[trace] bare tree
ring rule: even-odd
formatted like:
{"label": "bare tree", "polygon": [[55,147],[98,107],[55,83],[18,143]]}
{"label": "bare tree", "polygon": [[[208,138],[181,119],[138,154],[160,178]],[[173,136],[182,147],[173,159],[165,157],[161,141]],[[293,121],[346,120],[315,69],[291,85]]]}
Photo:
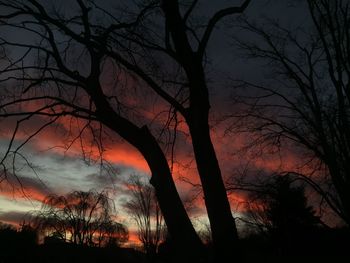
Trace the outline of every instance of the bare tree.
{"label": "bare tree", "polygon": [[138,237],[141,242],[146,253],[151,256],[155,255],[157,251],[159,245],[162,240],[164,232],[164,227],[162,215],[155,194],[153,187],[143,182],[139,176],[135,175],[130,178],[128,182],[128,187],[130,191],[130,199],[125,204],[126,209],[136,223],[138,228]]}
{"label": "bare tree", "polygon": [[60,239],[65,242],[68,241],[75,244],[101,247],[106,245],[110,246],[113,242],[117,245],[128,240],[128,232],[125,226],[120,223],[113,221],[113,207],[112,200],[108,198],[107,194],[103,192],[99,193],[94,191],[85,192],[79,191],[75,191],[63,196],[58,196],[54,195],[48,196],[44,202],[42,209],[36,214],[36,224],[38,228],[48,236],[52,235],[56,238]]}
{"label": "bare tree", "polygon": [[[178,118],[184,119],[189,129],[198,170],[202,185],[213,238],[213,243],[218,255],[226,258],[231,255],[232,247],[237,240],[237,231],[226,194],[216,153],[211,140],[209,123],[210,101],[205,70],[205,55],[208,43],[217,24],[225,17],[244,12],[251,0],[244,0],[240,6],[231,6],[218,11],[206,21],[198,24],[194,18],[194,10],[201,1],[181,2],[176,0],[166,1],[139,1],[130,8],[114,9],[108,6],[99,6],[93,1],[77,0],[73,8],[56,5],[33,0],[23,1],[0,1],[1,12],[0,17],[3,32],[20,32],[29,37],[19,40],[7,36],[1,38],[1,46],[15,51],[16,56],[11,57],[2,69],[2,82],[12,86],[15,96],[1,104],[1,117],[17,117],[16,131],[29,119],[35,116],[46,117],[46,121],[28,140],[63,116],[70,116],[87,121],[80,132],[81,136],[88,129],[96,131],[92,123],[98,123],[118,134],[137,149],[144,157],[148,164],[152,174],[151,183],[155,188],[158,201],[170,234],[177,245],[186,251],[187,255],[199,255],[202,250],[202,245],[190,221],[176,190],[165,153],[154,132],[150,130],[149,122],[128,103],[128,95],[135,99],[130,89],[129,76],[134,76],[138,89],[145,89],[165,105],[169,118],[160,125],[164,128],[173,128],[169,142],[173,143],[176,138]],[[8,150],[3,159],[18,152],[22,145],[14,148],[13,143],[16,137],[13,136]],[[103,84],[102,77],[112,73],[111,85]],[[39,105],[34,109],[23,109],[24,104]],[[14,111],[12,107],[22,105],[22,110]]]}
{"label": "bare tree", "polygon": [[244,125],[246,131],[251,131],[258,135],[252,145],[268,145],[273,147],[280,148],[291,143],[305,161],[305,168],[300,175],[306,181],[316,190],[329,205],[345,222],[350,223],[350,165],[350,129],[350,95],[350,88],[349,84],[350,74],[349,54],[350,38],[350,7],[348,1],[310,0],[302,3],[309,12],[310,25],[305,24],[302,28],[288,29],[271,18],[263,27],[245,18],[241,25],[244,30],[253,34],[253,41],[245,41],[236,38],[238,45],[242,48],[254,59],[261,59],[268,62],[269,80],[264,84],[260,83],[240,82],[242,88],[250,88],[252,96],[244,98],[241,102],[245,112],[240,117],[240,125]]}

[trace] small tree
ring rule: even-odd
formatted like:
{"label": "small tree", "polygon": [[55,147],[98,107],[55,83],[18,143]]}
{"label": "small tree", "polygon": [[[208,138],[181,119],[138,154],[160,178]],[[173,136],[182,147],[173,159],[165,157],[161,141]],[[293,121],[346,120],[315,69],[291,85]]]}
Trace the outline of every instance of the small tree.
{"label": "small tree", "polygon": [[157,251],[159,245],[162,240],[162,236],[164,228],[163,219],[155,194],[154,190],[152,186],[141,181],[140,177],[134,176],[130,180],[128,186],[130,190],[131,194],[131,198],[125,205],[128,212],[136,223],[138,228],[138,237],[142,244],[145,251],[149,256],[153,256]]}
{"label": "small tree", "polygon": [[58,239],[71,242],[75,244],[101,247],[106,245],[110,246],[112,241],[116,244],[127,241],[128,237],[128,232],[125,226],[112,220],[114,207],[112,201],[108,196],[106,192],[99,193],[91,190],[87,192],[79,191],[75,191],[63,196],[50,195],[45,200],[42,209],[37,216],[37,223],[41,230],[47,233],[45,235],[51,235]]}

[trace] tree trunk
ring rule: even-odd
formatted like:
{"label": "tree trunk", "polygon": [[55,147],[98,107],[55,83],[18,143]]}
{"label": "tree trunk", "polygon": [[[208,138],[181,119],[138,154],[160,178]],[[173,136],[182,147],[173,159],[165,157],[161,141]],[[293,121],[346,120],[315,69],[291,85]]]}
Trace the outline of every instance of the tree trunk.
{"label": "tree trunk", "polygon": [[[216,260],[223,261],[232,256],[232,248],[236,244],[238,239],[236,225],[231,213],[230,205],[228,200],[216,154],[210,136],[210,131],[208,122],[209,110],[209,99],[204,70],[202,63],[202,54],[193,50],[187,35],[187,30],[184,20],[181,16],[178,0],[163,0],[161,5],[165,15],[166,28],[169,30],[174,48],[176,59],[183,68],[186,73],[190,94],[190,107],[183,113],[190,130],[196,163],[203,189],[205,201],[211,228],[214,247],[216,255]],[[236,250],[235,256],[240,251]]]}
{"label": "tree trunk", "polygon": [[346,177],[347,176],[342,174],[342,167],[338,164],[334,158],[335,154],[331,155],[327,155],[331,157],[324,161],[327,165],[335,188],[339,198],[340,204],[338,205],[340,208],[341,216],[342,218],[349,227],[350,225],[350,190],[349,192],[350,187]]}
{"label": "tree trunk", "polygon": [[232,258],[233,248],[235,257],[238,256],[239,252],[237,248],[238,238],[236,224],[231,212],[230,205],[227,196],[225,187],[223,182],[220,168],[218,162],[210,136],[209,124],[198,120],[200,117],[191,119],[193,120],[190,125],[190,129],[197,167],[200,177],[204,193],[205,203],[207,210],[211,228],[216,260]]}
{"label": "tree trunk", "polygon": [[188,216],[175,186],[169,166],[165,156],[157,141],[146,126],[140,128],[125,118],[116,113],[105,98],[100,86],[98,78],[91,78],[89,82],[90,88],[88,90],[96,106],[96,114],[100,122],[114,131],[136,148],[143,156],[148,164],[152,174],[151,183],[155,188],[156,195],[166,224],[171,237],[174,244],[176,253],[182,261],[187,259],[191,261],[195,260],[200,263],[203,256],[203,245],[194,228]]}
{"label": "tree trunk", "polygon": [[[197,262],[201,262],[200,258],[204,256],[204,247],[195,230],[190,220],[179,196],[172,177],[167,160],[157,142],[146,126],[139,129],[135,144],[134,138],[128,141],[140,151],[146,160],[152,173],[151,182],[155,189],[157,199],[170,235],[173,242],[176,255],[183,257],[182,260],[187,259],[191,261],[197,260]],[[113,129],[119,134],[120,134],[119,129]]]}
{"label": "tree trunk", "polygon": [[[163,153],[156,140],[145,125],[139,131],[137,137],[137,143],[133,142],[132,145],[136,147],[141,152],[148,164],[152,174],[150,182],[154,186],[157,199],[170,235],[173,242],[176,255],[178,255],[181,260],[185,260],[201,262],[201,259],[204,255],[204,247],[193,226],[189,218],[177,191],[170,171],[168,163]],[[116,128],[116,130],[120,134]]]}
{"label": "tree trunk", "polygon": [[169,232],[172,239],[176,245],[175,250],[182,255],[186,255],[190,261],[196,260],[196,262],[201,262],[201,259],[204,255],[204,248],[202,243],[195,231],[191,222],[186,212],[176,189],[169,167],[168,163],[163,153],[155,139],[146,126],[141,129],[143,136],[142,141],[145,142],[139,149],[145,158],[152,172],[151,183],[155,189],[157,199]]}

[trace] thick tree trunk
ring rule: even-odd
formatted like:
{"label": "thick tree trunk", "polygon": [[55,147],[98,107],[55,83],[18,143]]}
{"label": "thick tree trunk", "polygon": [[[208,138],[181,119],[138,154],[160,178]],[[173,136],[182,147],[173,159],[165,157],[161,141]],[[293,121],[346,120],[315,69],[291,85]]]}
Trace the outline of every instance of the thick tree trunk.
{"label": "thick tree trunk", "polygon": [[[187,29],[181,14],[178,0],[168,0],[166,1],[161,1],[163,10],[165,15],[166,27],[169,30],[178,62],[182,65],[187,77],[190,94],[190,107],[183,113],[190,130],[196,162],[203,189],[205,201],[211,228],[213,241],[216,254],[216,260],[221,261],[232,257],[232,250],[237,243],[238,239],[236,225],[231,213],[230,205],[228,200],[216,154],[210,136],[210,131],[208,123],[209,109],[209,99],[204,70],[202,63],[202,54],[193,50],[187,35]],[[236,248],[235,255],[240,252]]]}
{"label": "thick tree trunk", "polygon": [[176,189],[169,167],[168,163],[161,149],[155,139],[146,126],[141,129],[143,138],[141,139],[145,142],[139,149],[145,158],[152,172],[151,184],[154,186],[159,205],[162,212],[170,234],[175,244],[177,244],[176,250],[179,255],[184,255],[190,261],[202,262],[204,259],[204,248],[202,243],[195,231],[191,222],[186,212]]}
{"label": "thick tree trunk", "polygon": [[[152,173],[151,184],[154,186],[159,205],[161,210],[171,238],[173,242],[175,254],[182,260],[186,260],[200,262],[204,261],[204,247],[191,222],[180,198],[174,183],[169,167],[168,163],[158,143],[145,125],[139,130],[135,144],[134,138],[128,141],[140,151],[146,160]],[[120,133],[119,129],[113,129],[119,134]]]}
{"label": "thick tree trunk", "polygon": [[140,128],[125,118],[119,115],[114,111],[105,98],[100,86],[97,78],[91,78],[88,84],[92,86],[88,90],[96,106],[96,114],[100,122],[102,123],[118,134],[141,152],[148,164],[152,174],[151,182],[155,189],[160,208],[164,217],[165,222],[175,247],[176,254],[181,260],[201,262],[204,254],[204,247],[191,222],[180,198],[174,183],[168,163],[164,154],[158,143],[146,126]]}
{"label": "thick tree trunk", "polygon": [[216,260],[220,259],[231,258],[233,251],[236,258],[240,252],[237,248],[238,242],[238,238],[236,224],[231,212],[230,205],[227,196],[220,169],[213,145],[210,136],[210,132],[208,122],[201,121],[202,117],[194,117],[194,115],[190,124],[190,129],[197,167],[200,177],[204,193],[205,203],[207,210],[210,223]]}
{"label": "thick tree trunk", "polygon": [[[174,183],[169,167],[168,163],[161,149],[155,139],[146,126],[144,126],[139,130],[135,143],[134,138],[127,140],[140,151],[146,160],[152,173],[151,182],[155,189],[156,194],[164,219],[173,242],[176,255],[183,260],[202,262],[202,258],[204,257],[204,247],[191,222],[180,198]],[[119,135],[120,133],[119,129],[114,129]]]}

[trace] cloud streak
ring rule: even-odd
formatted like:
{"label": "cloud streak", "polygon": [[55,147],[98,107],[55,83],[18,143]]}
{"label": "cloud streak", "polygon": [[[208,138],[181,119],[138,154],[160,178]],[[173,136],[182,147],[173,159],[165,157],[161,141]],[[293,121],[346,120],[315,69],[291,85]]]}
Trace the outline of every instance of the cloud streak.
{"label": "cloud streak", "polygon": [[15,225],[18,225],[23,222],[27,222],[31,220],[32,216],[29,212],[17,211],[7,211],[5,212],[0,212],[0,221]]}
{"label": "cloud streak", "polygon": [[20,199],[29,199],[37,201],[42,202],[45,198],[51,191],[49,187],[43,182],[36,178],[32,178],[24,176],[19,175],[15,176],[11,174],[8,174],[7,178],[0,183],[0,195],[7,198]]}

